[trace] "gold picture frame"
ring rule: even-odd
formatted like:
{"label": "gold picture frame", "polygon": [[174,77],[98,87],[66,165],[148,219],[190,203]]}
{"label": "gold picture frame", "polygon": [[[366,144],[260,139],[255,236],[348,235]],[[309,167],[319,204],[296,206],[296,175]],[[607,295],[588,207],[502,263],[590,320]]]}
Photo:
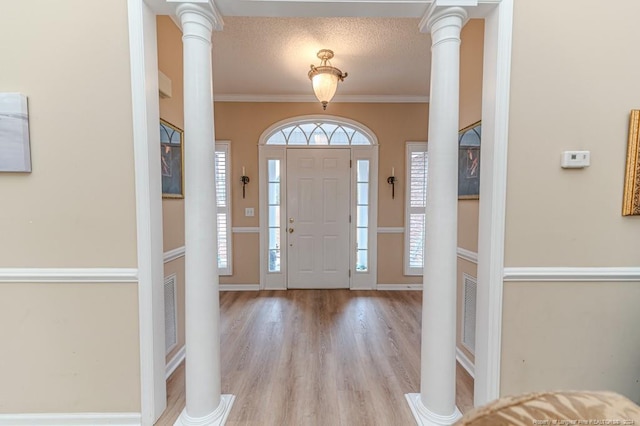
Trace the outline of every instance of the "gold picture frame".
{"label": "gold picture frame", "polygon": [[640,215],[640,110],[631,110],[630,119],[625,179],[622,216]]}
{"label": "gold picture frame", "polygon": [[161,119],[160,124],[161,165],[162,193],[162,198],[184,198],[184,175],[183,171],[184,147],[184,132],[176,126],[166,121]]}

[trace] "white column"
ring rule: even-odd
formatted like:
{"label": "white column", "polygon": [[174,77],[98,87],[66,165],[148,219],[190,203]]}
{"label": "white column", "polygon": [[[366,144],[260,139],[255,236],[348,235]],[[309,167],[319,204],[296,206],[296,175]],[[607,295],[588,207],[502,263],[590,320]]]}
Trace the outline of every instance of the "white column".
{"label": "white column", "polygon": [[426,218],[425,260],[423,282],[422,337],[421,362],[421,385],[420,394],[408,394],[407,399],[419,425],[451,425],[462,416],[455,404],[456,368],[455,348],[456,344],[456,287],[457,265],[457,207],[459,87],[460,32],[467,15],[464,9],[459,7],[438,8],[434,2],[421,24],[421,30],[431,32],[432,46],[428,148],[429,157]]}
{"label": "white column", "polygon": [[223,425],[233,402],[233,395],[221,395],[220,341],[219,324],[219,282],[217,266],[217,229],[214,172],[215,139],[214,135],[211,38],[213,29],[221,29],[221,21],[210,3],[195,4],[186,2],[179,5],[175,11],[182,25],[184,58],[184,117],[185,129],[184,152],[185,194],[185,219],[186,349],[186,407],[174,425],[195,426]]}

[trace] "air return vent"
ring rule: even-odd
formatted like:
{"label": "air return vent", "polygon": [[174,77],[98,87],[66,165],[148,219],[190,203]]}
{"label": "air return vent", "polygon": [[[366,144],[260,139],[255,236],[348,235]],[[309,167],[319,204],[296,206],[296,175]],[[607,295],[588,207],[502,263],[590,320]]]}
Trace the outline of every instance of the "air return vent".
{"label": "air return vent", "polygon": [[463,297],[464,303],[462,317],[462,343],[471,353],[475,354],[475,342],[476,320],[476,305],[477,283],[477,279],[466,274],[463,274]]}
{"label": "air return vent", "polygon": [[177,331],[176,286],[176,275],[173,274],[165,278],[164,285],[165,323],[165,348],[167,354],[177,345]]}

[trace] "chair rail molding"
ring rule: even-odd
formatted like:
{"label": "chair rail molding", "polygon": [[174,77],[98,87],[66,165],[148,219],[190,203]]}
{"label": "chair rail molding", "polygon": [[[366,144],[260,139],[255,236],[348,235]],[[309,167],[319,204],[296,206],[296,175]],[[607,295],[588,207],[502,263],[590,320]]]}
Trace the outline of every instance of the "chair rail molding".
{"label": "chair rail molding", "polygon": [[138,283],[138,268],[0,268],[0,283]]}
{"label": "chair rail molding", "polygon": [[504,270],[504,281],[507,282],[631,282],[640,281],[640,267],[506,267]]}

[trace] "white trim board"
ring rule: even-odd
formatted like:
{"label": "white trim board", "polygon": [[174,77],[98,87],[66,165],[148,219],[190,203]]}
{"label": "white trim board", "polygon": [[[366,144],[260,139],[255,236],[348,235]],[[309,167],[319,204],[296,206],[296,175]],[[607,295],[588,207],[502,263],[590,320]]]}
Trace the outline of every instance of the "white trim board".
{"label": "white trim board", "polygon": [[459,247],[457,248],[457,253],[458,257],[467,261],[477,264],[478,262],[478,253]]}
{"label": "white trim board", "polygon": [[166,363],[166,369],[165,378],[168,380],[171,375],[177,368],[186,358],[186,347],[183,345],[170,360]]}
{"label": "white trim board", "polygon": [[137,426],[141,425],[141,417],[140,413],[41,413],[36,414],[0,414],[0,425],[15,426],[98,426],[102,425],[121,426]]}
{"label": "white trim board", "polygon": [[260,289],[260,285],[258,284],[220,284],[219,287],[219,291],[259,291]]}
{"label": "white trim board", "polygon": [[404,233],[405,229],[404,227],[378,227],[377,229],[377,233],[380,234],[400,234]]}
{"label": "white trim board", "polygon": [[0,283],[67,283],[138,283],[138,272],[137,268],[0,268]]}
{"label": "white trim board", "polygon": [[[214,94],[214,102],[287,102],[314,103],[318,102],[316,97],[312,95],[284,95],[238,94]],[[421,96],[379,95],[336,95],[331,102],[336,103],[429,103],[429,96]]]}
{"label": "white trim board", "polygon": [[257,233],[261,232],[259,227],[232,227],[232,233]]}
{"label": "white trim board", "polygon": [[511,282],[631,282],[640,281],[640,267],[506,267],[504,270],[504,281]]}
{"label": "white trim board", "polygon": [[180,258],[185,256],[185,246],[182,246],[177,248],[166,251],[163,255],[163,260],[165,264],[172,261]]}
{"label": "white trim board", "polygon": [[456,347],[456,359],[464,369],[468,372],[471,377],[475,379],[475,368],[474,364],[460,348]]}
{"label": "white trim board", "polygon": [[415,284],[377,284],[376,289],[380,291],[391,291],[410,290],[414,290],[421,291],[423,288],[423,284],[419,283]]}

